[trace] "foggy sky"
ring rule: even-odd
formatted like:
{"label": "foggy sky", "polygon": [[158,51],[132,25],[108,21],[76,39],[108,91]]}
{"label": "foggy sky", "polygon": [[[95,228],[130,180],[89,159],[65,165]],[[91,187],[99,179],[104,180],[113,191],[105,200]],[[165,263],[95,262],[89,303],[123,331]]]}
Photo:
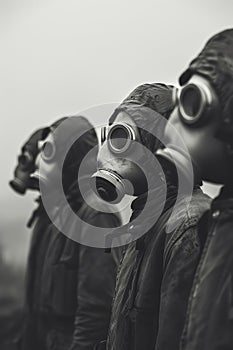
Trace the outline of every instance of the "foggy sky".
{"label": "foggy sky", "polygon": [[1,124],[0,133],[1,145],[0,150],[1,162],[0,191],[1,218],[9,218],[13,215],[21,217],[28,216],[32,205],[32,195],[22,199],[7,187],[15,165],[20,146],[33,130],[40,126],[49,124],[60,116],[76,113],[92,105],[121,101],[134,87],[144,82],[155,82],[176,83],[179,75],[186,67],[189,62],[201,49],[208,38],[215,33],[232,26],[233,4],[232,0],[197,0],[193,1],[185,0],[156,0],[152,1],[110,0],[0,0],[0,41],[1,45],[0,66],[0,100]]}

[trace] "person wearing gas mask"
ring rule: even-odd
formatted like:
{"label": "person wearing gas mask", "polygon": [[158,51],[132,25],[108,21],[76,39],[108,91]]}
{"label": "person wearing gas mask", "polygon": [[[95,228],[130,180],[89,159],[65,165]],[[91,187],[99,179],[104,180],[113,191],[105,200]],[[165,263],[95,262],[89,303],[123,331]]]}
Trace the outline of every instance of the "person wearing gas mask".
{"label": "person wearing gas mask", "polygon": [[233,302],[232,298],[233,292],[232,276],[233,270],[233,183],[233,165],[232,161],[233,139],[233,29],[220,32],[209,39],[201,52],[191,63],[188,68],[180,77],[180,83],[181,87],[177,97],[177,107],[171,117],[171,121],[182,136],[188,146],[190,154],[202,179],[217,184],[224,185],[219,194],[213,201],[210,208],[202,217],[199,224],[199,235],[202,242],[203,250],[195,276],[190,296],[188,310],[180,348],[187,350],[216,350],[229,350],[233,348],[233,325],[232,310]]}
{"label": "person wearing gas mask", "polygon": [[[10,181],[10,185],[13,190],[20,194],[24,194],[28,188],[33,189],[38,189],[38,184],[34,179],[30,177],[31,173],[35,171],[35,159],[39,151],[38,146],[38,142],[42,137],[45,128],[42,128],[33,133],[27,142],[22,146],[20,154],[18,158],[18,162],[17,166],[14,171],[14,178]],[[1,326],[0,348],[3,350],[11,350],[19,348],[19,341],[21,334],[21,327],[23,319],[23,306],[18,304],[18,300],[15,306],[15,302],[11,295],[7,295],[7,312],[9,309],[9,313],[5,314],[3,319],[1,319]],[[47,216],[41,218],[41,224],[44,223],[44,218],[47,223]],[[23,295],[23,289],[18,293]],[[1,262],[2,268],[6,267]],[[4,285],[1,291],[4,292]],[[8,289],[5,291],[9,293]]]}
{"label": "person wearing gas mask", "polygon": [[[98,170],[94,176],[98,193],[109,202],[116,202],[126,193],[138,196],[132,203],[132,216],[128,225],[116,230],[114,236],[127,234],[128,245],[118,271],[117,281],[107,342],[101,344],[98,349],[118,350],[165,349],[178,349],[180,337],[183,329],[188,298],[200,251],[200,244],[197,233],[197,223],[203,212],[209,208],[209,199],[199,188],[200,180],[195,176],[195,182],[190,184],[189,173],[185,167],[186,160],[185,155],[178,150],[170,157],[163,137],[166,121],[169,117],[174,107],[174,96],[177,90],[173,87],[162,84],[145,84],[135,89],[116,110],[110,119],[110,125],[98,157]],[[183,192],[174,215],[173,211],[179,194],[178,173],[182,174],[185,189],[191,186],[191,202],[187,206],[188,192]],[[177,224],[167,231],[168,223],[170,219]]]}
{"label": "person wearing gas mask", "polygon": [[[35,349],[41,350],[64,349],[91,349],[106,335],[110,316],[110,309],[114,288],[117,263],[110,254],[105,253],[103,249],[85,246],[77,242],[80,236],[86,229],[85,222],[97,227],[106,227],[110,228],[118,226],[121,222],[118,214],[109,212],[95,210],[95,197],[89,206],[83,198],[77,183],[77,172],[80,164],[88,152],[94,149],[86,169],[86,179],[89,185],[88,175],[96,168],[97,137],[93,127],[85,117],[71,117],[60,119],[51,126],[43,131],[43,142],[35,143],[37,157],[33,157],[34,162],[30,169],[32,173],[27,178],[33,179],[33,188],[39,188],[38,179],[40,183],[39,209],[34,212],[30,224],[34,224],[27,269],[25,311],[25,319],[19,348],[24,350]],[[83,225],[72,226],[73,222],[68,223],[71,228],[74,240],[68,238],[58,227],[62,229],[62,225],[54,226],[67,221],[68,206],[83,220]],[[62,171],[62,183],[66,200],[62,197],[57,189],[58,175]],[[61,161],[62,154],[67,145],[68,140],[73,138],[74,142],[65,157],[64,165]],[[23,193],[29,186],[27,181],[22,188]],[[51,206],[45,207],[46,201],[50,201]],[[88,186],[83,179],[85,191]],[[59,128],[64,122],[66,127]],[[53,204],[49,198],[53,198]],[[43,220],[46,215],[47,221]]]}

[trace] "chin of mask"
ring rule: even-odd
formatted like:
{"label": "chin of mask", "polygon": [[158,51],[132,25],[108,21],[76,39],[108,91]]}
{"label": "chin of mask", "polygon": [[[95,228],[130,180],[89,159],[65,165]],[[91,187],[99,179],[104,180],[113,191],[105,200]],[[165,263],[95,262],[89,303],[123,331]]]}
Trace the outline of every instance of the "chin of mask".
{"label": "chin of mask", "polygon": [[[136,196],[141,194],[147,191],[147,181],[145,176],[141,168],[136,164],[132,161],[121,158],[117,158],[113,159],[107,157],[107,151],[104,156],[98,164],[99,169],[92,177],[92,185],[94,189],[98,193],[100,197],[106,201],[113,203],[119,203],[123,198],[126,194]],[[102,156],[104,152],[104,148],[102,153],[101,151],[100,156]]]}

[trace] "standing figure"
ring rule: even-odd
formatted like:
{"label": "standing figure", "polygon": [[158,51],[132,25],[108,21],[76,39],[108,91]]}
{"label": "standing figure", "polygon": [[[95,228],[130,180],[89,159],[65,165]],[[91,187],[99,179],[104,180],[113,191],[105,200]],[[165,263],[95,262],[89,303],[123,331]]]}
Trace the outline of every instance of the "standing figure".
{"label": "standing figure", "polygon": [[[109,200],[114,200],[114,190],[112,197],[106,196],[103,190],[103,183],[110,188],[109,181],[116,189],[115,194],[122,195],[124,187],[123,177],[133,184],[133,194],[139,197],[132,202],[132,215],[129,226],[124,229],[132,238],[128,245],[118,271],[116,288],[106,349],[111,350],[159,350],[174,350],[179,348],[179,342],[184,324],[188,298],[200,252],[200,244],[197,232],[197,224],[203,212],[209,208],[209,198],[203,194],[200,188],[201,183],[196,175],[191,186],[192,199],[187,207],[188,193],[184,192],[173,220],[179,222],[171,231],[167,230],[168,222],[171,217],[178,194],[179,185],[176,165],[183,175],[183,179],[188,185],[191,180],[186,176],[188,163],[186,156],[179,148],[175,153],[170,147],[170,141],[172,134],[167,133],[167,142],[165,146],[163,136],[166,123],[174,107],[173,97],[176,92],[174,87],[161,84],[145,84],[135,89],[114,113],[110,120],[110,130],[99,154],[99,170],[96,174],[96,182],[101,184],[99,194]],[[128,148],[132,155],[137,151],[136,158],[141,156],[141,167],[143,171],[123,157],[119,159],[106,161],[106,154],[111,150],[119,155],[120,149],[125,150],[130,137],[125,137],[121,130],[123,125],[125,130],[132,128],[131,134],[138,135],[132,138],[149,150],[149,154],[145,155],[139,146],[138,153],[136,144]],[[154,158],[160,164],[157,168],[152,166]],[[143,176],[142,171],[146,173],[147,183]],[[114,172],[114,179],[110,176]],[[120,139],[117,143],[117,134]],[[117,176],[119,181],[114,181]]]}
{"label": "standing figure", "polygon": [[[96,166],[96,155],[98,148],[97,136],[92,125],[83,117],[71,117],[58,120],[43,134],[43,141],[36,159],[32,177],[34,182],[40,182],[40,189],[39,206],[32,216],[29,224],[34,227],[28,261],[26,285],[25,312],[25,322],[23,326],[20,349],[24,350],[35,349],[41,350],[64,349],[92,349],[107,333],[109,321],[111,304],[114,290],[117,264],[117,257],[107,253],[103,249],[82,245],[79,240],[82,235],[88,234],[86,223],[97,227],[105,227],[112,228],[118,226],[121,222],[118,214],[109,212],[106,204],[102,211],[95,210],[96,202],[94,194],[89,193],[90,202],[86,203],[79,189],[78,182],[78,169],[87,153],[96,147],[87,166],[86,178],[82,179],[84,188],[88,189],[89,185],[88,172],[93,172]],[[69,223],[69,209],[80,217],[79,226],[75,225],[71,218]],[[77,139],[69,149],[63,163],[62,154],[66,148],[71,138],[76,139],[77,134]],[[57,184],[61,175],[64,195],[60,191]],[[67,224],[72,235],[72,239],[66,235]],[[48,200],[51,205],[48,212],[45,204]],[[64,122],[65,126],[60,129]]]}
{"label": "standing figure", "polygon": [[199,222],[199,236],[202,242],[203,250],[193,283],[185,325],[181,342],[181,350],[229,350],[233,348],[233,285],[232,281],[233,271],[233,156],[233,28],[217,34],[210,39],[201,52],[191,63],[188,69],[181,75],[180,80],[181,87],[178,95],[177,106],[172,117],[177,129],[180,133],[188,146],[190,154],[194,160],[203,180],[223,185],[219,195],[213,200],[210,210],[205,213]]}

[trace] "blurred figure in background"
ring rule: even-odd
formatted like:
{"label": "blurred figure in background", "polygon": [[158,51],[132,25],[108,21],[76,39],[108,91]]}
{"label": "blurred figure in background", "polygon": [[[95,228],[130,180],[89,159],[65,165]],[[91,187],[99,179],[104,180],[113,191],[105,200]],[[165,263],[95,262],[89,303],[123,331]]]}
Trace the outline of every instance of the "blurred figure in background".
{"label": "blurred figure in background", "polygon": [[21,327],[23,319],[23,302],[24,294],[23,296],[24,284],[24,270],[20,268],[19,269],[5,261],[4,256],[4,250],[0,245],[0,274],[1,278],[0,295],[0,349],[3,350],[13,350],[18,349],[18,341],[20,334]]}
{"label": "blurred figure in background", "polygon": [[[121,224],[119,215],[104,210],[99,212],[85,202],[80,192],[77,179],[78,169],[85,155],[94,147],[96,148],[92,161],[88,164],[86,178],[82,179],[86,190],[89,185],[88,171],[94,172],[96,165],[96,157],[98,141],[93,126],[83,117],[61,118],[49,128],[44,129],[41,139],[45,143],[35,152],[34,165],[31,169],[30,178],[33,183],[33,188],[39,188],[38,179],[46,197],[56,198],[48,217],[40,196],[38,200],[38,207],[29,221],[29,225],[33,227],[33,231],[28,261],[26,284],[25,313],[25,320],[19,345],[19,349],[36,349],[40,350],[49,349],[92,349],[107,333],[110,314],[110,307],[112,300],[115,283],[116,268],[119,257],[104,252],[104,250],[79,244],[74,239],[85,233],[86,222],[97,227],[115,227]],[[69,239],[52,223],[53,219],[66,224],[70,225],[74,240]],[[69,223],[68,206],[83,220],[83,225],[74,226],[72,220]],[[77,134],[77,139],[68,151],[63,165],[60,155],[66,147],[68,140]],[[66,201],[62,197],[57,188],[58,178],[62,171],[62,180]],[[59,132],[59,126],[66,121],[65,132]],[[94,199],[91,204],[95,207]]]}
{"label": "blurred figure in background", "polygon": [[[11,350],[18,349],[22,323],[23,319],[23,310],[24,288],[24,275],[22,270],[18,270],[8,264],[2,259],[0,264],[1,274],[1,316],[0,323],[1,321],[0,334],[0,346],[1,350]],[[35,170],[35,160],[39,152],[38,142],[43,138],[43,133],[45,132],[45,128],[41,128],[34,132],[21,148],[21,152],[18,158],[18,163],[14,173],[14,179],[10,181],[10,185],[18,194],[24,194],[29,189],[39,190],[38,182],[30,176]],[[40,223],[48,222],[47,215],[41,215],[41,219]],[[0,252],[1,256],[3,254],[1,250]]]}

